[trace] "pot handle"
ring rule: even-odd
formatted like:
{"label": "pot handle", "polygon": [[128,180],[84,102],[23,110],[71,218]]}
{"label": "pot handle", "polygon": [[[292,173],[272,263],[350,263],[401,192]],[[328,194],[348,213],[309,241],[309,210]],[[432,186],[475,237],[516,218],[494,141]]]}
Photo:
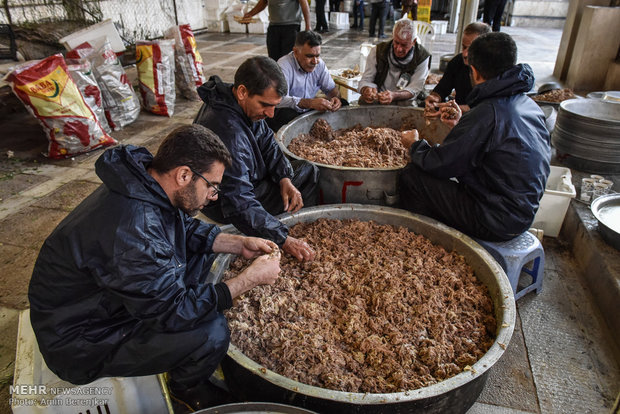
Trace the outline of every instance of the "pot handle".
{"label": "pot handle", "polygon": [[399,195],[397,193],[393,194],[390,194],[384,190],[376,189],[375,190],[369,189],[366,194],[368,200],[383,200],[383,204],[388,206],[392,206],[398,203],[400,199]]}

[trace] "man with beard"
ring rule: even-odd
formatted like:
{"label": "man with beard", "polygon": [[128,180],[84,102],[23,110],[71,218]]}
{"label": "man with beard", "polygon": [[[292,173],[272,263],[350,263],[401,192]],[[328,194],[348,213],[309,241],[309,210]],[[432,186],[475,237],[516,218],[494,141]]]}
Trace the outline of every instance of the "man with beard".
{"label": "man with beard", "polygon": [[517,50],[514,40],[508,34],[493,32],[479,36],[469,47],[469,62],[474,87],[467,100],[471,110],[462,115],[460,108],[453,100],[441,108],[441,120],[452,129],[441,145],[432,146],[425,140],[412,139],[413,143],[403,140],[403,144],[410,145],[410,161],[399,177],[399,191],[403,208],[434,218],[471,236],[490,241],[504,241],[517,237],[530,227],[544,192],[550,168],[550,137],[546,128],[544,114],[538,105],[525,94],[535,85],[533,71],[528,64],[516,64]]}
{"label": "man with beard", "polygon": [[[35,265],[29,289],[31,320],[41,353],[50,369],[59,377],[74,384],[86,384],[103,377],[152,375],[167,371],[170,377],[169,386],[172,395],[197,410],[211,404],[213,396],[207,381],[227,351],[230,334],[223,311],[231,306],[234,298],[261,284],[274,284],[279,272],[279,254],[267,255],[278,247],[268,240],[221,233],[217,226],[192,218],[200,209],[218,197],[218,187],[225,169],[231,162],[230,154],[216,135],[202,126],[192,125],[178,128],[167,135],[154,158],[144,147],[122,146],[107,150],[96,162],[96,171],[103,184],[70,213],[49,236],[42,247]],[[205,282],[216,253],[232,253],[255,259],[249,267],[237,277],[215,284]]]}
{"label": "man with beard", "polygon": [[470,76],[470,70],[468,64],[468,50],[473,41],[480,35],[491,32],[491,28],[488,24],[479,22],[474,22],[467,25],[463,31],[462,42],[462,51],[448,62],[445,72],[441,79],[437,85],[425,100],[425,115],[431,117],[440,116],[439,105],[455,90],[455,102],[460,106],[462,112],[466,112],[470,109],[466,102],[467,97],[473,88]]}
{"label": "man with beard", "polygon": [[[281,127],[303,113],[314,109],[320,112],[335,112],[343,105],[348,105],[347,101],[339,97],[339,91],[324,62],[320,57],[322,40],[320,35],[311,31],[303,31],[298,33],[293,51],[279,59],[278,63],[287,81],[288,93],[276,107],[273,118],[267,119],[267,123],[274,132],[278,131]],[[325,97],[316,97],[319,90],[324,93]]]}
{"label": "man with beard", "polygon": [[377,103],[386,105],[393,104],[408,106],[413,105],[415,98],[424,88],[424,83],[429,71],[429,53],[417,42],[413,21],[405,18],[397,21],[393,29],[393,39],[379,44],[371,50],[367,58],[365,70],[360,81],[360,92],[361,96],[359,100],[360,104],[370,104]]}
{"label": "man with beard", "polygon": [[197,90],[204,103],[194,121],[214,131],[226,145],[233,158],[231,167],[226,169],[222,180],[219,200],[205,207],[202,211],[209,218],[219,223],[232,224],[240,231],[247,235],[262,237],[273,241],[287,253],[301,260],[312,260],[315,252],[303,241],[289,236],[289,229],[274,216],[286,212],[295,213],[305,205],[312,206],[318,204],[318,167],[306,161],[297,160],[289,162],[275,140],[273,132],[264,119],[273,117],[275,108],[287,93],[286,79],[277,63],[266,56],[255,56],[244,61],[235,73],[234,84],[223,83],[218,76],[213,76]]}

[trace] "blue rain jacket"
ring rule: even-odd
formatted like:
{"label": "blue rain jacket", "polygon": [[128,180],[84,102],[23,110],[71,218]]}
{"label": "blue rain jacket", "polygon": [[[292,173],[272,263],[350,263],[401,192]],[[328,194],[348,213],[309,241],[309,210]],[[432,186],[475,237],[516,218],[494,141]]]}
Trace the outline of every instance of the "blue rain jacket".
{"label": "blue rain jacket", "polygon": [[467,100],[471,110],[465,114],[440,145],[431,146],[424,139],[411,146],[411,163],[438,178],[457,178],[485,209],[487,222],[495,229],[502,229],[508,233],[519,233],[530,226],[538,208],[550,170],[550,137],[545,125],[544,114],[538,105],[525,94],[534,86],[533,70],[526,64],[519,64],[497,77],[474,87]]}
{"label": "blue rain jacket", "polygon": [[91,381],[117,347],[138,331],[172,332],[187,331],[217,316],[217,295],[214,285],[203,283],[207,273],[187,271],[187,262],[204,261],[204,266],[193,267],[208,270],[213,259],[212,244],[220,231],[218,227],[193,219],[172,205],[163,189],[146,171],[153,157],[145,148],[126,146],[107,150],[96,162],[96,171],[103,184],[70,213],[44,242],[35,265],[29,289],[31,320],[42,355],[50,368],[61,378],[83,383]]}
{"label": "blue rain jacket", "polygon": [[222,180],[219,199],[222,215],[238,229],[246,235],[257,236],[269,239],[282,246],[288,235],[288,227],[266,211],[256,197],[254,191],[255,185],[264,180],[270,180],[277,184],[284,178],[293,178],[293,168],[276,142],[273,133],[264,120],[254,121],[247,117],[238,103],[232,92],[232,85],[221,81],[218,76],[213,76],[197,90],[204,104],[195,122],[208,128],[218,135],[230,152],[233,159],[232,166],[226,169]]}

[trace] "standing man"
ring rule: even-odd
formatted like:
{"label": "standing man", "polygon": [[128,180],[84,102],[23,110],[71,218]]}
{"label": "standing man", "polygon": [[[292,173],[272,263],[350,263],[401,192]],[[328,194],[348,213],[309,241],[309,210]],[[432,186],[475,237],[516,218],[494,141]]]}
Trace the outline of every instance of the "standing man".
{"label": "standing man", "polygon": [[385,24],[387,15],[389,11],[390,0],[370,0],[371,6],[371,14],[369,24],[369,37],[375,37],[375,32],[377,19],[379,19],[379,29],[378,36],[380,39],[388,37],[384,33]]}
{"label": "standing man", "polygon": [[328,23],[325,17],[325,0],[316,0],[315,10],[316,16],[316,21],[315,32],[321,33],[325,33],[329,31]]}
{"label": "standing man", "polygon": [[430,54],[416,41],[413,21],[406,19],[399,19],[393,27],[393,39],[379,44],[371,50],[367,58],[365,70],[360,81],[360,103],[372,104],[377,103],[386,105],[393,104],[408,106],[412,105],[416,97],[424,88],[424,83],[429,71],[429,60]]}
{"label": "standing man", "polygon": [[[354,22],[351,28],[356,29],[363,32],[364,26],[364,0],[354,0],[353,7],[353,14]],[[359,24],[358,21],[358,14],[359,16]]]}
{"label": "standing man", "polygon": [[244,61],[235,74],[234,84],[223,83],[217,76],[213,76],[197,90],[204,103],[194,122],[212,129],[222,140],[232,155],[232,166],[225,171],[221,186],[219,199],[202,210],[206,216],[220,223],[231,223],[244,234],[264,237],[275,242],[286,252],[300,260],[313,260],[314,252],[307,243],[288,235],[288,227],[273,216],[285,212],[297,212],[305,205],[311,206],[318,204],[318,168],[309,162],[296,161],[292,167],[275,141],[273,132],[264,120],[273,116],[275,108],[287,93],[286,79],[276,62],[264,56],[257,56]]}
{"label": "standing man", "polygon": [[[403,207],[413,212],[432,217],[471,236],[490,241],[504,241],[518,236],[530,227],[544,192],[550,168],[550,137],[545,125],[545,117],[539,106],[525,94],[535,85],[532,69],[526,64],[516,65],[517,49],[513,39],[505,33],[488,33],[478,37],[470,46],[468,59],[471,69],[474,88],[467,99],[471,109],[463,117],[459,107],[453,100],[443,108],[441,120],[453,128],[442,144],[431,146],[424,140],[413,140],[410,151],[411,160],[400,176],[400,194]],[[411,144],[403,139],[405,145]]]}
{"label": "standing man", "polygon": [[296,35],[300,30],[302,12],[305,23],[305,30],[310,30],[310,14],[307,0],[259,0],[255,7],[243,16],[244,19],[249,19],[263,10],[268,6],[269,20],[269,24],[267,34],[267,42],[268,56],[276,61],[281,57],[291,51],[294,45]]}
{"label": "standing man", "polygon": [[451,59],[442,78],[434,89],[425,100],[426,111],[425,116],[439,116],[440,112],[437,104],[442,103],[455,90],[455,102],[460,106],[462,112],[466,112],[470,109],[466,102],[467,97],[473,88],[471,81],[470,69],[468,65],[468,50],[473,41],[482,34],[488,33],[492,30],[488,24],[479,22],[474,22],[467,25],[463,31],[462,42],[462,52]]}
{"label": "standing man", "polygon": [[491,25],[494,32],[499,32],[500,30],[502,17],[507,0],[486,0],[484,5],[483,18],[484,23]]}
{"label": "standing man", "polygon": [[[232,306],[232,299],[260,284],[274,284],[279,272],[279,257],[264,255],[277,247],[271,241],[221,233],[219,227],[191,218],[204,206],[218,198],[218,187],[224,170],[231,162],[230,153],[214,133],[199,125],[178,127],[167,136],[154,157],[143,147],[121,146],[107,150],[96,162],[96,171],[103,184],[70,213],[57,227],[43,244],[34,267],[29,289],[30,317],[40,350],[47,365],[59,377],[74,384],[86,384],[103,377],[152,375],[168,371],[170,379],[168,385],[174,399],[184,402],[194,410],[205,408],[217,401],[208,380],[228,349],[230,334],[223,311]],[[215,284],[205,282],[216,254],[221,252],[240,254],[246,258],[256,258],[247,270],[234,278]]]}
{"label": "standing man", "polygon": [[[310,31],[303,31],[298,33],[295,46],[292,52],[282,57],[278,62],[287,81],[288,93],[276,107],[274,117],[266,120],[268,124],[275,133],[284,125],[303,113],[313,109],[322,112],[328,111],[333,112],[338,110],[343,103],[349,105],[339,97],[339,90],[328,71],[324,62],[320,57],[322,40],[320,35]],[[325,98],[315,96],[320,89],[325,94]]]}

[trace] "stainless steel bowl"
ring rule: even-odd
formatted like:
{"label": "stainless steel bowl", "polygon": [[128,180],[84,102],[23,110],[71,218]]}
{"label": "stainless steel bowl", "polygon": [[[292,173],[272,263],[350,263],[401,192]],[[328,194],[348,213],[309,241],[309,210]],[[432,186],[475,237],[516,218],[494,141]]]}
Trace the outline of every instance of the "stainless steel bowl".
{"label": "stainless steel bowl", "polygon": [[[355,218],[366,221],[373,220],[377,223],[404,226],[450,251],[455,251],[464,256],[468,264],[472,266],[478,279],[487,287],[493,300],[497,325],[496,340],[486,354],[467,371],[433,385],[405,392],[377,394],[341,392],[303,384],[266,369],[246,356],[235,346],[231,344],[227,356],[222,363],[225,379],[232,393],[250,401],[257,400],[279,402],[295,405],[319,412],[358,413],[392,413],[397,412],[442,413],[464,413],[474,403],[482,390],[490,369],[501,357],[512,336],[516,313],[514,297],[510,284],[503,270],[484,248],[467,236],[435,220],[397,209],[387,207],[351,204],[340,204],[315,207],[302,210],[294,215],[286,214],[279,217],[282,222],[289,226],[302,222],[312,222],[320,218],[339,219]],[[216,258],[209,280],[213,282],[219,281],[232,256],[226,255]]]}
{"label": "stainless steel bowl", "polygon": [[217,406],[197,411],[193,414],[239,414],[243,413],[250,414],[317,414],[317,413],[297,407],[282,404],[255,402],[246,402],[244,403],[235,403]]}
{"label": "stainless steel bowl", "polygon": [[[421,108],[395,106],[375,105],[371,106],[345,107],[336,112],[323,113],[312,111],[297,118],[284,126],[278,131],[276,139],[279,145],[288,157],[295,159],[304,159],[289,151],[288,146],[293,139],[303,133],[308,133],[314,122],[319,118],[323,118],[335,129],[349,128],[359,124],[364,127],[370,126],[377,127],[390,127],[398,130],[402,127],[415,128],[433,144],[441,143],[450,130],[438,120],[433,120],[427,125]],[[398,175],[402,168],[368,168],[335,166],[313,162],[320,170],[319,180],[320,200],[321,204],[345,203],[354,203],[384,205],[394,205],[398,200],[397,187]]]}
{"label": "stainless steel bowl", "polygon": [[619,250],[620,250],[620,194],[609,194],[596,198],[591,205],[591,211],[598,221],[598,228],[601,235],[610,245]]}

